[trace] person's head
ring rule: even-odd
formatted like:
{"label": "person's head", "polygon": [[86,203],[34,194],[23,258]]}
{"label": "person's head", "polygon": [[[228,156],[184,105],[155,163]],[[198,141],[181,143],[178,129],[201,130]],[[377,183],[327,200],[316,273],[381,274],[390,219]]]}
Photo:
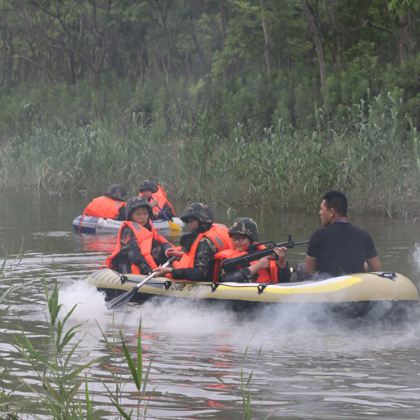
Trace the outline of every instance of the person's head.
{"label": "person's head", "polygon": [[347,199],[344,193],[337,191],[330,191],[323,196],[321,201],[319,214],[320,216],[322,225],[328,225],[336,220],[341,217],[347,217],[347,205],[348,207]]}
{"label": "person's head", "polygon": [[210,208],[206,204],[200,203],[191,203],[184,211],[181,216],[181,220],[188,225],[190,231],[204,230],[204,231],[209,229],[214,221],[214,217],[212,212]]}
{"label": "person's head", "polygon": [[258,227],[256,223],[252,218],[240,217],[235,220],[229,230],[229,235],[232,241],[234,249],[241,251],[246,251],[251,244],[259,239]]}
{"label": "person's head", "polygon": [[127,205],[127,220],[133,221],[142,225],[142,226],[146,225],[149,221],[153,214],[152,209],[149,204],[146,200],[142,198],[137,196],[138,197],[133,197],[128,200]]}
{"label": "person's head", "polygon": [[120,184],[113,184],[109,186],[108,186],[104,193],[104,195],[115,200],[124,201],[127,195],[127,191],[125,187]]}
{"label": "person's head", "polygon": [[143,181],[139,188],[139,195],[147,199],[151,198],[153,193],[155,193],[158,191],[158,187],[156,183],[153,181],[149,180],[145,179],[147,180],[143,180]]}

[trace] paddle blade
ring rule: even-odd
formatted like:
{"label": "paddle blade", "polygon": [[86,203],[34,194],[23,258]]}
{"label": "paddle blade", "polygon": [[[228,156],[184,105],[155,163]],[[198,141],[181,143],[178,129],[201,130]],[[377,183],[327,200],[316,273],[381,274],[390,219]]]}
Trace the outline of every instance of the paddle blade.
{"label": "paddle blade", "polygon": [[168,225],[170,229],[171,230],[175,232],[180,232],[182,231],[182,227],[178,224],[172,221],[168,221]]}
{"label": "paddle blade", "polygon": [[136,294],[139,288],[140,287],[136,286],[131,289],[131,290],[120,295],[112,299],[108,302],[107,303],[107,308],[110,309],[116,309],[124,305],[130,301]]}

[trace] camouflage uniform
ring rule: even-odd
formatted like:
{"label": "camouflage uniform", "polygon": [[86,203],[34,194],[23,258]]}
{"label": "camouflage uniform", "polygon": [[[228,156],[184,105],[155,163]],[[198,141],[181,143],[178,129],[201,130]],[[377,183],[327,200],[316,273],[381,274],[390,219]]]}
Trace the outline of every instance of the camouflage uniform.
{"label": "camouflage uniform", "polygon": [[[125,227],[121,233],[120,246],[121,246],[119,254],[113,259],[113,267],[115,264],[115,270],[123,273],[127,273],[131,272],[131,264],[134,264],[138,266],[141,274],[149,274],[152,270],[142,254],[141,253],[137,243],[135,235],[129,227]],[[153,239],[152,244],[151,255],[157,265],[162,264],[168,260],[164,252],[168,249],[172,247],[172,243],[161,243]],[[140,207],[144,207],[148,209],[150,217],[152,210],[147,201],[140,197],[132,197],[127,204],[127,217],[130,221],[134,210]],[[151,230],[150,224],[148,222],[144,227]]]}
{"label": "camouflage uniform", "polygon": [[[131,272],[131,264],[134,264],[138,266],[141,274],[149,274],[152,270],[141,253],[134,235],[130,228],[126,227],[122,232],[121,237],[121,247],[120,252],[117,257],[113,261],[113,265],[116,265],[115,270],[123,273],[127,273]],[[151,254],[157,265],[161,265],[168,260],[164,252],[173,246],[169,243],[162,244],[154,240],[153,239]],[[150,229],[150,225],[147,224],[143,227]]]}
{"label": "camouflage uniform", "polygon": [[[229,235],[238,234],[246,236],[253,242],[258,241],[259,237],[258,227],[255,221],[250,218],[237,218],[229,230]],[[221,282],[255,282],[258,277],[258,272],[252,276],[248,264],[244,267],[238,267],[231,271],[226,271],[222,269],[219,276]],[[278,269],[278,282],[289,282],[291,277],[290,270],[288,263],[286,261],[286,266]]]}
{"label": "camouflage uniform", "polygon": [[[178,279],[186,279],[196,281],[212,281],[214,266],[214,256],[217,251],[215,244],[209,239],[204,237],[200,241],[197,248],[193,268],[173,269],[172,274],[173,278]],[[199,234],[204,232],[211,228],[214,221],[214,217],[210,208],[206,205],[202,203],[192,203],[186,208],[181,216],[181,220],[185,222],[191,218],[196,219],[200,222],[199,228],[195,231],[184,235],[181,239],[181,245],[184,251],[188,251]]]}

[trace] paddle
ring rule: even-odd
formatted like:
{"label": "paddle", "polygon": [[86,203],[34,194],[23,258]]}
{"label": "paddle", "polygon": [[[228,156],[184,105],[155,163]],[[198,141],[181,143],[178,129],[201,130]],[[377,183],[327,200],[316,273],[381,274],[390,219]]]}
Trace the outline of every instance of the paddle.
{"label": "paddle", "polygon": [[169,220],[168,223],[169,228],[173,231],[177,232],[181,232],[182,231],[182,227],[180,225],[173,221]]}
{"label": "paddle", "polygon": [[[107,303],[107,309],[116,309],[124,305],[130,301],[135,295],[140,288],[141,287],[157,275],[157,272],[153,272],[146,276],[143,280],[130,290],[114,298]],[[176,258],[172,256],[169,260],[160,267],[166,267],[172,263]]]}

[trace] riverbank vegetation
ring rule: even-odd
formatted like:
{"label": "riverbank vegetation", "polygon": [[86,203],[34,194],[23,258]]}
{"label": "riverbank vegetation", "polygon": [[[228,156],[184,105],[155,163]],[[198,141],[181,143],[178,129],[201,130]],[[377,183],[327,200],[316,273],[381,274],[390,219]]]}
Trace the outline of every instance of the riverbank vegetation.
{"label": "riverbank vegetation", "polygon": [[171,195],[186,200],[220,201],[231,207],[244,203],[268,208],[313,209],[324,191],[335,188],[347,191],[354,209],[390,215],[409,215],[420,209],[420,157],[418,148],[420,120],[420,5],[412,0],[364,1],[288,0],[118,1],[5,1],[1,2],[0,87],[0,109],[1,131],[0,180],[2,188],[34,188],[64,194],[87,189],[90,194],[100,193],[110,182],[123,181],[134,192],[143,177],[158,176]]}

